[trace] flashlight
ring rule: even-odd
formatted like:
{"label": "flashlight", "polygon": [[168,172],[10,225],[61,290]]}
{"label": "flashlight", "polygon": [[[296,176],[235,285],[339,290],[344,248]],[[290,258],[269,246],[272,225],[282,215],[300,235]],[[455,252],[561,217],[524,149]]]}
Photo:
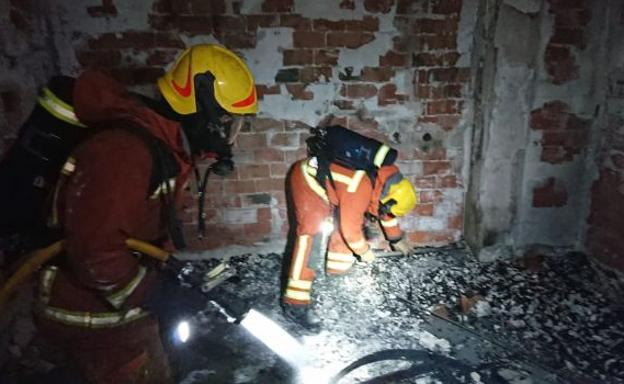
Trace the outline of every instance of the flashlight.
{"label": "flashlight", "polygon": [[329,236],[334,231],[335,227],[331,218],[326,218],[321,224],[320,229],[324,236]]}
{"label": "flashlight", "polygon": [[175,330],[175,334],[176,340],[182,343],[186,343],[190,337],[191,333],[191,327],[189,321],[185,320],[181,320],[177,325]]}

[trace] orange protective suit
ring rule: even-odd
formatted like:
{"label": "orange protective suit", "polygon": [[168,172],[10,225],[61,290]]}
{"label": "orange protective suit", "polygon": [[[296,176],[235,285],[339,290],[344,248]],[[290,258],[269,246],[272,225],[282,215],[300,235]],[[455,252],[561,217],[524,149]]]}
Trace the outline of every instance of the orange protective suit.
{"label": "orange protective suit", "polygon": [[[290,171],[288,188],[292,198],[296,220],[296,235],[286,289],[283,295],[283,301],[288,304],[301,305],[308,305],[311,301],[310,297],[315,273],[325,261],[326,272],[330,274],[341,274],[349,270],[355,261],[354,255],[360,255],[368,251],[369,247],[363,232],[364,217],[367,212],[379,218],[386,238],[391,241],[400,240],[403,235],[397,219],[390,216],[378,217],[379,203],[385,182],[401,174],[395,165],[381,167],[378,171],[374,186],[365,171],[349,169],[333,163],[330,167],[335,189],[328,180],[324,189],[315,178],[317,169],[315,157],[296,162]],[[336,228],[330,235],[326,259],[324,260],[324,249],[321,249],[321,225],[324,220],[335,216],[337,220]]]}

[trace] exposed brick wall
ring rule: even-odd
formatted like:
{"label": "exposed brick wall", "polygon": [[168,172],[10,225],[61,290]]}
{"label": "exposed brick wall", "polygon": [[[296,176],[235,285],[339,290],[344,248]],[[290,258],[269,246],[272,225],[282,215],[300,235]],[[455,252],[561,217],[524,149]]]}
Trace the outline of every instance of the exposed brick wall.
{"label": "exposed brick wall", "polygon": [[554,21],[553,32],[547,46],[544,58],[547,72],[550,77],[552,82],[556,84],[562,84],[580,77],[579,73],[580,67],[575,57],[578,50],[585,48],[587,36],[584,28],[589,22],[591,18],[591,13],[584,0],[548,0],[550,6],[548,11],[554,15]]}
{"label": "exposed brick wall", "polygon": [[[326,2],[340,17],[315,10],[315,4],[291,0],[238,1],[228,0],[156,0],[151,4],[139,4],[126,0],[104,0],[83,5],[62,0],[56,10],[73,48],[72,52],[59,52],[68,61],[75,60],[76,68],[61,68],[65,72],[76,72],[91,67],[104,68],[125,83],[153,93],[153,82],[186,46],[199,42],[218,42],[241,53],[257,76],[257,88],[260,101],[260,116],[251,120],[239,137],[235,150],[236,171],[224,180],[214,176],[209,180],[206,205],[207,237],[200,239],[194,235],[197,217],[196,198],[188,194],[184,212],[184,218],[193,248],[209,248],[237,243],[248,244],[267,239],[283,238],[288,229],[284,184],[287,171],[292,163],[306,155],[304,146],[309,126],[331,115],[334,120],[362,133],[389,143],[400,150],[399,167],[418,187],[421,203],[415,213],[402,221],[411,239],[419,244],[440,244],[460,239],[463,225],[463,183],[459,174],[463,159],[461,144],[449,144],[451,136],[461,136],[460,125],[465,107],[470,69],[457,66],[461,55],[457,46],[462,0],[403,0]],[[290,112],[295,106],[307,117],[299,119]],[[270,53],[260,51],[279,39]]]}

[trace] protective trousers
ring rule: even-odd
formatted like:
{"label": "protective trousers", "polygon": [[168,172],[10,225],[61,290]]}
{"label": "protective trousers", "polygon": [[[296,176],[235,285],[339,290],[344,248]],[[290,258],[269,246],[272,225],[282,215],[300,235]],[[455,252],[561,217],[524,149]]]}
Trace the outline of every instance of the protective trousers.
{"label": "protective trousers", "polygon": [[[289,190],[291,194],[296,221],[296,233],[286,289],[283,296],[283,301],[288,304],[303,305],[310,305],[312,287],[316,272],[322,271],[323,266],[328,274],[339,274],[344,273],[350,269],[355,260],[352,252],[345,242],[338,229],[333,230],[329,238],[328,249],[321,249],[323,241],[323,235],[321,228],[323,221],[332,218],[333,213],[330,204],[322,199],[308,184],[298,162],[291,171],[289,179]],[[338,223],[334,222],[335,228],[339,227]]]}

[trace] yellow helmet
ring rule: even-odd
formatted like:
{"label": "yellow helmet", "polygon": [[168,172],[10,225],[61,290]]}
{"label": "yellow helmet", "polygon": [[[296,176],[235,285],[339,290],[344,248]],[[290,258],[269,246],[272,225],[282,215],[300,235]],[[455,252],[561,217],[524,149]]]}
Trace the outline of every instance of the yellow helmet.
{"label": "yellow helmet", "polygon": [[382,204],[390,206],[389,211],[392,215],[399,217],[407,214],[415,207],[418,202],[418,198],[414,187],[410,181],[406,178],[401,178],[399,182],[395,182],[389,186],[386,193],[382,196],[381,201]]}
{"label": "yellow helmet", "polygon": [[257,110],[257,102],[256,91],[253,76],[245,63],[233,52],[219,45],[200,44],[186,49],[178,58],[175,64],[171,69],[158,79],[158,86],[162,94],[175,112],[184,115],[196,113],[198,109],[194,80],[196,75],[209,72],[214,78],[214,98],[222,109],[232,114],[255,114]]}

